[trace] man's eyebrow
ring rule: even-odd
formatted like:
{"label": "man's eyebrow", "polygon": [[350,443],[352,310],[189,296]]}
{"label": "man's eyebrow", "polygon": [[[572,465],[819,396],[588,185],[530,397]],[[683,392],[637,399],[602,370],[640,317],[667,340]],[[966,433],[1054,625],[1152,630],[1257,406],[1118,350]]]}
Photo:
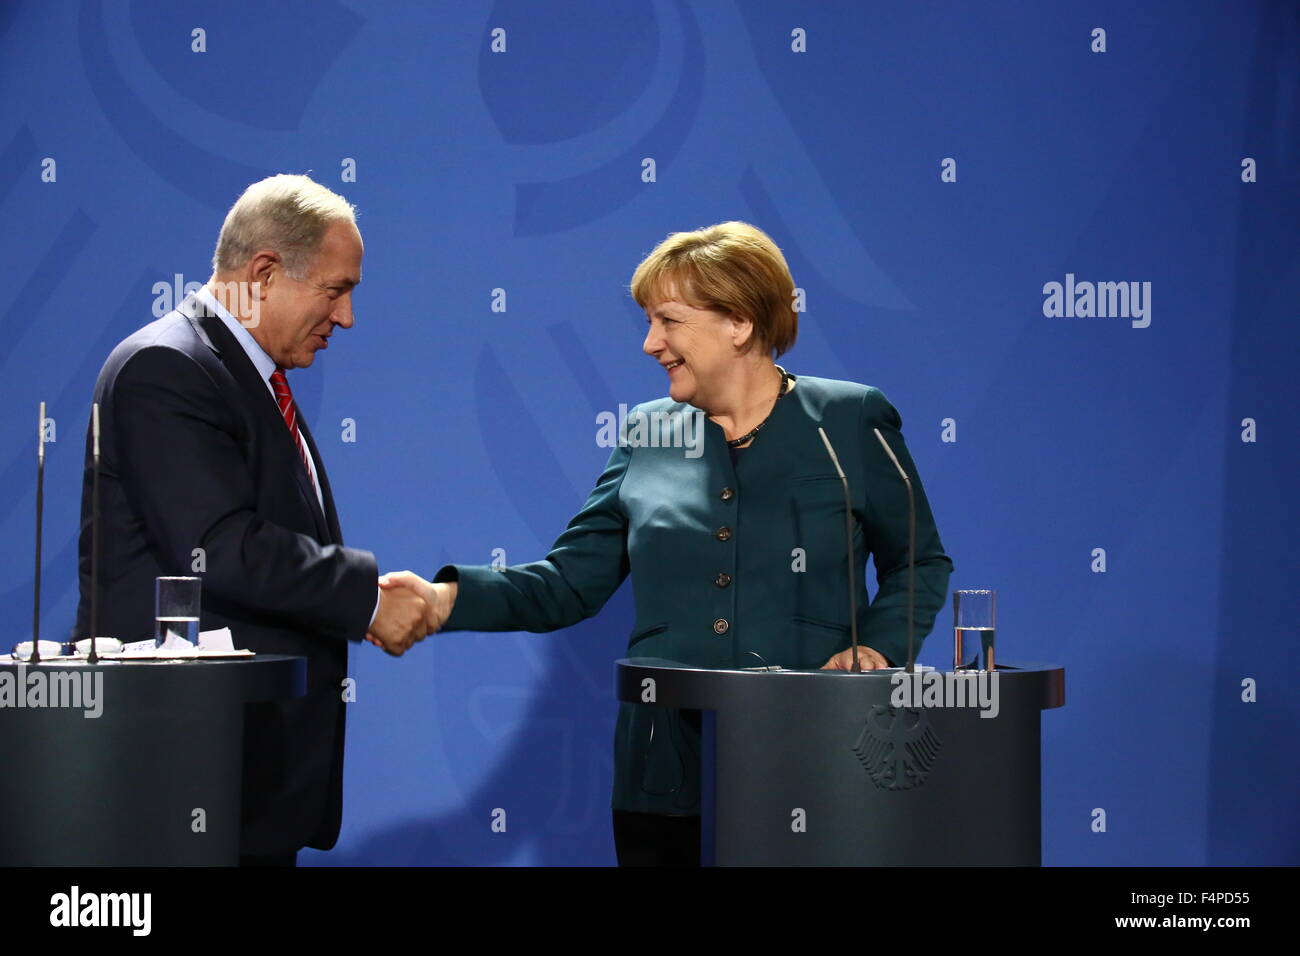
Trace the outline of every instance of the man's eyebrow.
{"label": "man's eyebrow", "polygon": [[356,286],[361,282],[360,278],[343,277],[339,277],[327,281],[326,286],[336,286],[340,285],[348,288],[352,288]]}

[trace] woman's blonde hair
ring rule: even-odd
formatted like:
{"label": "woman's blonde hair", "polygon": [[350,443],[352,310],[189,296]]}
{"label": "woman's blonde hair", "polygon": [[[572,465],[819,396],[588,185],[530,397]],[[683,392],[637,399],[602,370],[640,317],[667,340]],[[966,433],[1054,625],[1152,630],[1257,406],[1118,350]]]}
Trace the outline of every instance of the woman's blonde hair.
{"label": "woman's blonde hair", "polygon": [[748,347],[752,348],[756,342],[778,357],[793,347],[797,336],[798,316],[795,306],[795,286],[784,257],[772,239],[753,225],[732,220],[692,232],[671,233],[636,269],[629,289],[641,309],[665,295],[668,285],[674,285],[678,298],[690,305],[749,319],[755,328]]}

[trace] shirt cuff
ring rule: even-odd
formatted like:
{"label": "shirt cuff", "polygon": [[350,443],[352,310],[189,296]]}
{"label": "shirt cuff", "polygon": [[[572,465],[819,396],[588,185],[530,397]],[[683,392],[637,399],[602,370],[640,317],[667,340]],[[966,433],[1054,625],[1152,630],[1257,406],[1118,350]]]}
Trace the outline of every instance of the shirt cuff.
{"label": "shirt cuff", "polygon": [[377,587],[377,596],[368,627],[368,631],[373,624],[378,612],[383,589]]}

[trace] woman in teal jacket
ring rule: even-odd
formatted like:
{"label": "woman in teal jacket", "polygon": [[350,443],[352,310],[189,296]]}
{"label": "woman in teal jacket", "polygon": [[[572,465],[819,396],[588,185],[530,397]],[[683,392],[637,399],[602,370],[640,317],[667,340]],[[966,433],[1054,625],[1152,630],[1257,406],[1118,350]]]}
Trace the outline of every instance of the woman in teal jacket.
{"label": "woman in teal jacket", "polygon": [[[634,408],[590,497],[544,560],[503,569],[458,565],[442,568],[430,583],[406,571],[385,577],[384,587],[415,586],[429,602],[431,629],[546,632],[569,626],[596,614],[630,572],[637,616],[627,655],[669,659],[703,667],[851,668],[843,489],[816,429],[824,428],[848,478],[853,504],[854,575],[863,670],[901,664],[907,656],[907,489],[872,431],[878,428],[913,481],[916,503],[915,636],[927,635],[944,600],[952,564],[945,554],[925,495],[900,432],[900,415],[879,390],[861,384],[789,374],[773,361],[793,344],[797,330],[793,282],[781,252],[765,234],[748,224],[732,222],[669,237],[636,269],[631,288],[649,323],[643,350],[666,369],[669,396]],[[698,715],[649,705],[621,704],[616,733],[613,802],[619,863],[698,863]],[[865,576],[868,554],[873,556],[879,589],[868,604]]]}

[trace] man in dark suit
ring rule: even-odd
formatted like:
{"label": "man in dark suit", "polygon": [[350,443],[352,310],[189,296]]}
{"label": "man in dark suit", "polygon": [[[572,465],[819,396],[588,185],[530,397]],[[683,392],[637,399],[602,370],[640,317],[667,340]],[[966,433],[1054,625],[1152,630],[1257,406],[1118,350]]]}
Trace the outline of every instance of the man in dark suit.
{"label": "man in dark suit", "polygon": [[[305,176],[276,176],[250,186],[228,213],[216,248],[213,279],[169,314],[127,337],[107,358],[94,389],[101,419],[99,634],[129,641],[153,637],[155,577],[196,574],[202,578],[202,629],[230,627],[237,648],[306,657],[308,693],[300,700],[252,705],[246,710],[241,855],[247,865],[292,865],[301,846],[330,849],[340,829],[347,643],[366,637],[398,656],[430,631],[424,603],[409,591],[379,591],[376,558],[369,552],[344,546],[328,478],[317,446],[293,402],[286,370],[308,367],[336,329],[353,326],[351,294],[361,278],[362,243],[350,204]],[[92,449],[88,437],[80,545],[81,594],[76,636],[89,636]]]}

